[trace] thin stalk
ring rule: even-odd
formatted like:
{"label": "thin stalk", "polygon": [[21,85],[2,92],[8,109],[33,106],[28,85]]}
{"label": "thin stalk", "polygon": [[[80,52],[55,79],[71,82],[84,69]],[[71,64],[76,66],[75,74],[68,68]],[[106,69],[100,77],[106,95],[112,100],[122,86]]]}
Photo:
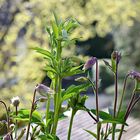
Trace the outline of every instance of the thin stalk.
{"label": "thin stalk", "polygon": [[125,77],[124,81],[122,94],[119,105],[117,116],[118,116],[121,110],[124,96],[126,87],[127,81],[129,75],[127,74]]}
{"label": "thin stalk", "polygon": [[97,123],[97,140],[100,140],[100,133],[101,125],[99,121],[99,109],[98,96],[98,78],[99,80],[98,75],[98,62],[96,59],[96,92],[95,96],[96,100],[96,117],[98,118],[96,118],[98,122]]}
{"label": "thin stalk", "polygon": [[99,109],[98,105],[99,107],[98,98],[98,61],[96,59],[96,95],[95,93],[96,99],[96,111],[97,121],[99,121]]}
{"label": "thin stalk", "polygon": [[0,101],[4,106],[6,111],[7,126],[7,130],[9,133],[10,122],[9,113],[6,103],[1,100]]}
{"label": "thin stalk", "polygon": [[[86,79],[91,83],[93,92],[96,93],[96,89],[93,82],[88,78]],[[91,114],[89,110],[87,110],[88,114],[92,117],[90,118],[93,118],[97,124],[98,120]],[[86,110],[86,107],[85,108]]]}
{"label": "thin stalk", "polygon": [[[116,115],[117,106],[118,94],[118,65],[116,61],[116,70],[114,78],[115,80],[115,90],[114,103],[114,112],[113,116],[115,119]],[[115,134],[116,124],[112,124],[112,140],[115,140]]]}
{"label": "thin stalk", "polygon": [[116,115],[117,102],[118,98],[118,66],[116,66],[116,71],[114,79],[115,79],[115,91],[114,104],[114,119]]}
{"label": "thin stalk", "polygon": [[[132,94],[132,97],[131,98],[128,106],[124,117],[124,121],[126,122],[129,111],[130,110],[132,105],[133,105],[133,102],[135,98],[135,89]],[[118,140],[121,140],[122,134],[125,126],[124,123],[121,127],[121,129]]]}
{"label": "thin stalk", "polygon": [[[48,94],[48,99],[46,105],[46,124],[47,126],[47,122],[49,118],[50,105],[50,98]],[[48,131],[49,131],[49,130],[48,129]]]}
{"label": "thin stalk", "polygon": [[133,103],[130,109],[129,108],[129,112],[126,114],[126,118],[128,118],[129,115],[134,107],[138,102],[140,99],[140,95]]}
{"label": "thin stalk", "polygon": [[27,129],[26,140],[28,140],[30,128],[32,116],[32,114],[34,110],[34,106],[36,94],[36,90],[35,88],[34,93],[32,103],[31,109],[29,117],[29,121]]}
{"label": "thin stalk", "polygon": [[108,127],[109,124],[107,122],[106,127],[105,133],[104,137],[105,135],[104,139],[106,140],[107,139],[107,135]]}
{"label": "thin stalk", "polygon": [[75,109],[74,111],[73,109],[72,112],[69,126],[68,135],[67,140],[70,140],[72,127],[73,123],[74,116],[76,113]]}
{"label": "thin stalk", "polygon": [[98,122],[96,118],[89,112],[91,111],[87,111],[91,118],[97,123]]}
{"label": "thin stalk", "polygon": [[[18,127],[17,124],[18,126],[17,121],[16,119],[15,126],[15,139],[17,139],[17,131]],[[15,107],[16,111],[16,117],[18,114],[18,106]]]}

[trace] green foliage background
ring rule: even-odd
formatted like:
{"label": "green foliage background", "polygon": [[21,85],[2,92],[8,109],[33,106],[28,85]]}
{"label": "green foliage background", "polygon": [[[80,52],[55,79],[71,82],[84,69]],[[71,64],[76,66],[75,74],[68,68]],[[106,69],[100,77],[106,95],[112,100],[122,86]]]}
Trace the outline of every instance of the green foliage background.
{"label": "green foliage background", "polygon": [[[19,95],[24,101],[24,107],[25,105],[29,106],[34,86],[38,83],[44,78],[45,74],[42,69],[45,64],[39,55],[29,48],[36,47],[40,47],[49,48],[48,38],[45,29],[49,24],[52,19],[52,11],[55,11],[60,18],[64,19],[70,17],[76,18],[81,25],[72,35],[74,37],[82,37],[81,40],[86,40],[89,38],[93,37],[97,34],[102,37],[111,31],[115,36],[116,46],[119,48],[123,48],[123,50],[127,50],[131,47],[127,47],[133,42],[133,38],[135,38],[136,42],[134,42],[135,46],[139,49],[140,47],[138,43],[137,43],[139,39],[135,33],[135,29],[137,33],[137,27],[140,28],[139,22],[140,8],[140,2],[137,0],[97,0],[22,0],[18,1],[14,0],[11,3],[10,0],[1,0],[0,3],[1,7],[7,3],[10,3],[10,7],[8,11],[13,19],[12,23],[9,25],[0,25],[1,32],[0,33],[1,42],[0,43],[0,78],[1,83],[0,90],[1,98],[7,101],[13,96]],[[122,28],[124,31],[126,27],[129,34],[126,33],[123,37],[125,38],[130,37],[126,40],[122,40],[121,34]],[[71,55],[74,51],[74,46],[69,48],[69,51],[65,50],[67,55]],[[136,55],[132,55],[134,58],[140,54],[135,51]],[[20,35],[20,31],[24,28],[24,33]],[[15,11],[19,11],[16,13]]]}

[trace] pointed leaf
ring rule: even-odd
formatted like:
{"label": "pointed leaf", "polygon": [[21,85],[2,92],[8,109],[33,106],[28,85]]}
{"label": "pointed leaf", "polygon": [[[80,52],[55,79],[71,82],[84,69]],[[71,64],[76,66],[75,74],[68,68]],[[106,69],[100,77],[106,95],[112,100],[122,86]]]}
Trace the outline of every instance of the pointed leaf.
{"label": "pointed leaf", "polygon": [[95,138],[97,138],[97,134],[96,134],[93,132],[89,130],[83,129]]}

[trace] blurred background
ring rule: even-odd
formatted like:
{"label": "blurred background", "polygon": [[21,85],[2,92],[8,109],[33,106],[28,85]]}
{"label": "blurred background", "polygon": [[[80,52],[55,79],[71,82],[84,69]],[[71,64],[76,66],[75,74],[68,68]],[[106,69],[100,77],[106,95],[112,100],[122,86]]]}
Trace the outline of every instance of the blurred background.
{"label": "blurred background", "polygon": [[[46,75],[43,69],[45,63],[40,55],[31,49],[33,47],[40,47],[49,48],[49,40],[44,27],[48,26],[53,17],[52,11],[55,10],[59,18],[64,19],[71,17],[76,18],[80,24],[79,28],[71,35],[74,37],[80,37],[75,46],[74,45],[64,50],[63,54],[67,56],[74,54],[84,61],[86,61],[89,56],[95,56],[100,59],[100,70],[101,80],[100,93],[101,93],[107,96],[112,94],[114,90],[113,83],[113,78],[110,72],[103,64],[102,59],[109,59],[112,51],[115,50],[120,50],[123,56],[119,67],[120,89],[121,89],[124,76],[129,70],[134,69],[140,72],[140,1],[138,0],[0,0],[0,98],[10,104],[10,98],[14,96],[19,96],[22,101],[21,107],[29,107],[32,97],[34,88],[37,83],[47,82]],[[126,99],[130,96],[132,86],[130,82]],[[64,84],[72,82],[72,78],[67,78]],[[136,111],[140,110],[137,106]],[[3,114],[0,114],[1,118]]]}

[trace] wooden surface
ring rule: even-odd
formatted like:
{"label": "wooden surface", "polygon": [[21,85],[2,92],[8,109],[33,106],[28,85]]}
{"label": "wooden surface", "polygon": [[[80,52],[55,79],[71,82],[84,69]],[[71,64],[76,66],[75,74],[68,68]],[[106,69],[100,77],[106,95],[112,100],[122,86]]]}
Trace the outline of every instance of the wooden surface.
{"label": "wooden surface", "polygon": [[[72,130],[71,140],[94,140],[94,138],[85,131],[83,130],[85,129],[90,130],[96,132],[96,125],[91,117],[87,113],[83,111],[79,111],[76,115],[74,119],[74,122]],[[129,126],[125,128],[127,132],[124,133],[122,140],[140,140],[140,120],[135,119],[131,118],[129,118],[127,122]],[[69,121],[70,118],[69,117],[65,119],[60,121],[58,126],[57,135],[59,136],[60,140],[67,140],[67,136]]]}

